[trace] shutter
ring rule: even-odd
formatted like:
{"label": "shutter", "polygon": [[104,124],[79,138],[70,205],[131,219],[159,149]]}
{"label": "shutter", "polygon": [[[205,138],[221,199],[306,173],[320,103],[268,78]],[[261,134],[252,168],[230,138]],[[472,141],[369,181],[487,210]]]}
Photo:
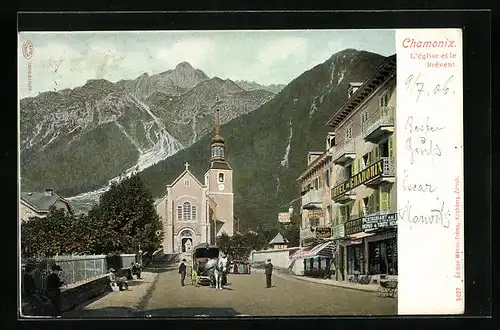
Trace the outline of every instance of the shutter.
{"label": "shutter", "polygon": [[377,144],[374,149],[374,156],[373,163],[374,163],[379,160],[379,145]]}
{"label": "shutter", "polygon": [[393,135],[391,135],[388,139],[388,155],[389,157],[393,157],[393,146],[394,142],[393,139]]}
{"label": "shutter", "polygon": [[362,200],[358,200],[358,213],[359,217],[363,217],[364,216],[363,209],[363,202]]}
{"label": "shutter", "polygon": [[372,195],[372,209],[371,213],[375,213],[379,211],[379,207],[380,199],[379,190],[376,190]]}
{"label": "shutter", "polygon": [[389,209],[389,194],[387,188],[381,188],[380,191],[380,210],[383,211],[388,211]]}

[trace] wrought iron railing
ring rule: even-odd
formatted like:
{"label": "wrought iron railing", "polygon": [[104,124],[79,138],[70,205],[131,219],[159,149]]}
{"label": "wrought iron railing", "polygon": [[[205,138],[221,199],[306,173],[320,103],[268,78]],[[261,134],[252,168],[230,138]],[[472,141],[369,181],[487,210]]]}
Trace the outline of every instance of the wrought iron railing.
{"label": "wrought iron railing", "polygon": [[383,126],[387,126],[394,125],[394,119],[395,107],[378,107],[362,124],[363,137],[367,136],[374,132],[378,127]]}
{"label": "wrought iron railing", "polygon": [[350,139],[345,139],[340,142],[334,147],[333,151],[332,158],[334,161],[338,159],[342,156],[349,153],[355,153],[355,142],[353,138],[348,138]]}
{"label": "wrought iron railing", "polygon": [[302,196],[302,206],[304,206],[310,204],[318,204],[322,203],[323,197],[323,190],[321,189],[319,190],[311,190],[306,193],[306,194]]}

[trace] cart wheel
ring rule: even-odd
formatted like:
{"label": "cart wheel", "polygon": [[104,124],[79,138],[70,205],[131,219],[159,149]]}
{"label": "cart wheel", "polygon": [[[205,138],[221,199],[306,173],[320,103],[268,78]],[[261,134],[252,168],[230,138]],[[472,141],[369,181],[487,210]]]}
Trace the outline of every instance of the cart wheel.
{"label": "cart wheel", "polygon": [[380,286],[379,286],[377,294],[379,297],[383,297],[384,291],[383,293],[383,288]]}
{"label": "cart wheel", "polygon": [[398,291],[399,290],[395,289],[394,294],[394,298],[396,298],[397,300],[398,296]]}

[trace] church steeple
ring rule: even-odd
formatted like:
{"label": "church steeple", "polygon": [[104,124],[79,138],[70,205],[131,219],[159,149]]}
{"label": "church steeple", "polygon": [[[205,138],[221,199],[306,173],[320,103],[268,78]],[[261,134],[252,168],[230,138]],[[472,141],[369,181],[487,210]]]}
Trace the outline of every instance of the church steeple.
{"label": "church steeple", "polygon": [[212,161],[217,160],[224,160],[224,151],[225,147],[224,142],[225,144],[224,139],[220,134],[220,120],[219,111],[217,108],[216,113],[216,121],[215,134],[212,139],[211,148],[211,159]]}

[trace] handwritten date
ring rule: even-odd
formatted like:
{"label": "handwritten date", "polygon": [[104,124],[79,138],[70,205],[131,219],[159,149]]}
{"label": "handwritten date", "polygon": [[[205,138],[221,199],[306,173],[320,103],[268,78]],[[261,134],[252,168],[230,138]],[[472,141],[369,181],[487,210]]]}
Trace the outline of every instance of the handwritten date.
{"label": "handwritten date", "polygon": [[405,80],[405,87],[406,92],[415,97],[415,102],[419,102],[421,99],[421,97],[440,97],[455,93],[450,87],[454,79],[454,75],[452,75],[445,80],[441,83],[426,83],[422,77],[421,73],[416,75],[412,74],[408,76]]}

